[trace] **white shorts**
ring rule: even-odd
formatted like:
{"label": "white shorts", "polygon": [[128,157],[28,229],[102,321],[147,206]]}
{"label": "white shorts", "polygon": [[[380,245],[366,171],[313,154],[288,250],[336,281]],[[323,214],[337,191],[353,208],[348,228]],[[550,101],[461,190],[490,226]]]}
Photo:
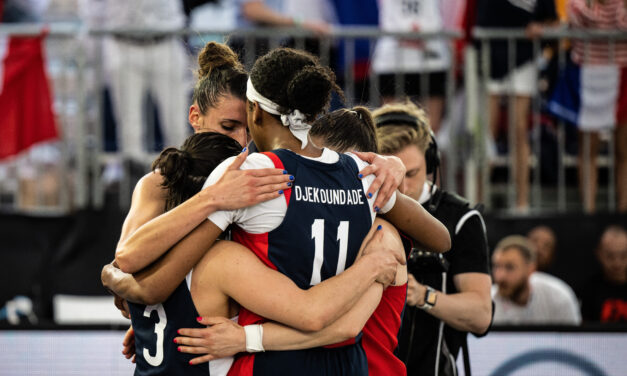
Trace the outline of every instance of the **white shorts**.
{"label": "white shorts", "polygon": [[582,65],[580,72],[580,105],[578,123],[580,130],[585,131],[597,131],[605,129],[614,129],[616,121],[616,112],[618,103],[621,78],[621,71],[619,67],[615,65]]}
{"label": "white shorts", "polygon": [[495,80],[489,79],[487,83],[487,90],[489,94],[500,95],[510,94],[528,96],[532,96],[536,93],[538,84],[537,79],[538,71],[535,63],[531,61],[514,69],[511,73],[499,80]]}

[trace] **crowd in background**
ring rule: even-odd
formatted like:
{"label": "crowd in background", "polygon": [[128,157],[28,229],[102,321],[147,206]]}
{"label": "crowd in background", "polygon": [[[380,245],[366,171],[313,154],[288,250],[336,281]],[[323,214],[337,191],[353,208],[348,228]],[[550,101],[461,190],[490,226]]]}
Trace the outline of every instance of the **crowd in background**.
{"label": "crowd in background", "polygon": [[[145,153],[155,147],[147,145],[146,129],[135,125],[146,123],[145,116],[158,117],[161,145],[179,145],[190,131],[184,111],[191,83],[188,45],[180,37],[166,33],[186,27],[233,29],[260,26],[300,27],[324,38],[336,26],[377,26],[386,31],[431,32],[456,29],[469,31],[472,27],[525,29],[528,37],[539,37],[546,28],[566,24],[581,28],[620,30],[627,28],[627,0],[538,0],[534,1],[494,0],[325,0],[245,0],[199,1],[145,0],[131,1],[109,0],[39,0],[23,1],[2,0],[2,22],[30,22],[70,18],[74,9],[80,9],[73,16],[93,28],[141,28],[163,32],[149,36],[127,34],[106,38],[103,42],[103,62],[111,113],[117,126],[115,140],[121,159],[114,161],[104,172],[112,182],[122,173],[120,164],[127,160],[145,161]],[[595,161],[602,141],[598,131],[610,131],[615,153],[616,208],[621,212],[627,211],[627,41],[583,43],[574,39],[570,45],[547,44],[539,62],[530,41],[516,41],[515,63],[510,62],[506,42],[493,41],[490,46],[490,71],[487,85],[490,138],[490,149],[496,154],[504,152],[506,132],[503,96],[512,95],[515,131],[514,152],[515,156],[516,206],[518,212],[527,213],[529,206],[529,129],[533,96],[540,95],[546,105],[542,125],[554,130],[559,119],[575,126],[579,133],[580,180],[584,211],[594,213],[598,178]],[[603,273],[584,285],[573,288],[549,274],[557,239],[551,228],[538,227],[525,236],[506,237],[495,247],[492,255],[493,297],[496,306],[494,324],[578,324],[584,321],[627,321],[627,235],[624,226],[610,226],[599,240],[596,254]],[[375,85],[382,104],[406,97],[423,105],[439,143],[446,144],[447,133],[445,119],[454,104],[446,102],[446,75],[452,64],[462,66],[461,42],[452,49],[440,39],[421,41],[384,37],[371,46],[366,40],[356,42],[352,69],[354,81],[351,102],[375,102],[368,85]],[[329,61],[341,82],[347,68],[344,54],[337,54]],[[560,47],[569,49],[566,70],[554,70]],[[48,161],[59,156],[42,148],[38,157]],[[242,40],[233,37],[232,46],[244,55]],[[306,42],[304,46],[320,53],[322,46]],[[263,41],[258,41],[255,53],[264,51]],[[51,16],[56,9],[63,16]],[[457,75],[456,84],[463,82]]]}
{"label": "crowd in background", "polygon": [[[132,32],[80,36],[79,47],[86,50],[88,70],[89,95],[83,99],[90,110],[76,127],[102,122],[103,142],[94,146],[108,152],[108,158],[97,161],[101,188],[119,192],[124,181],[131,188],[157,151],[180,143],[201,125],[195,120],[211,112],[190,95],[194,80],[192,67],[198,48],[212,38],[222,41],[222,35],[177,35],[184,28],[231,31],[278,27],[300,28],[306,37],[282,36],[274,39],[234,33],[226,41],[246,65],[277,45],[306,49],[331,67],[346,95],[344,102],[334,96],[331,108],[350,107],[361,118],[371,113],[358,103],[371,108],[380,154],[398,156],[408,170],[400,191],[420,203],[449,230],[452,249],[439,259],[440,270],[409,269],[407,292],[397,354],[411,374],[429,375],[434,366],[454,369],[456,356],[467,349],[466,334],[485,335],[492,326],[623,324],[627,321],[627,106],[627,39],[540,41],[545,32],[568,26],[580,29],[627,30],[627,0],[149,0],[0,0],[0,18],[3,23],[73,21],[90,29],[125,30]],[[605,178],[614,190],[619,223],[605,228],[594,249],[561,249],[560,257],[556,257],[559,241],[571,236],[585,237],[589,234],[566,234],[539,222],[526,234],[499,233],[499,241],[489,245],[483,206],[455,194],[458,186],[444,184],[454,160],[471,155],[453,140],[467,122],[469,102],[482,93],[464,93],[468,69],[476,69],[483,84],[473,87],[487,96],[480,105],[489,174],[498,175],[498,156],[510,156],[509,176],[515,190],[508,212],[533,218],[533,200],[531,166],[539,162],[551,181],[557,175],[549,153],[538,154],[533,145],[539,136],[555,149],[559,129],[565,130],[565,149],[578,157],[578,185],[584,214],[597,212],[599,184],[598,154],[610,156],[613,179]],[[6,187],[19,192],[21,208],[55,203],[55,192],[71,190],[72,174],[59,171],[59,161],[76,162],[59,150],[77,140],[59,124],[68,118],[52,115],[51,107],[60,112],[72,107],[57,101],[47,105],[51,119],[34,122],[31,140],[0,152],[0,206],[7,200]],[[367,39],[332,39],[333,31],[354,26],[373,27],[385,32],[441,33],[461,29],[461,37],[416,39],[391,36]],[[560,279],[555,267],[571,251],[595,256],[599,272],[575,283]],[[32,323],[36,321],[29,298],[18,297],[3,304],[0,320],[15,323],[25,316]],[[473,38],[472,29],[519,29],[525,36],[509,40]],[[16,85],[0,75],[0,112],[12,106]],[[247,136],[241,121],[220,122],[221,132],[245,144]],[[8,65],[15,41],[0,41],[4,70],[12,72]],[[0,134],[23,125],[17,115],[0,119]],[[52,80],[51,86],[57,97],[65,97],[71,89]],[[479,66],[467,68],[470,49],[477,50]],[[488,189],[479,181],[476,191]]]}

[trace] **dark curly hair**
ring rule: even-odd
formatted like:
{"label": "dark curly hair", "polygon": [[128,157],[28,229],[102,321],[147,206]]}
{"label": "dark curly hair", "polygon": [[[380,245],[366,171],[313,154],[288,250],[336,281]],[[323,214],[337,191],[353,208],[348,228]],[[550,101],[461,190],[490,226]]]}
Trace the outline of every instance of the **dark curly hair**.
{"label": "dark curly hair", "polygon": [[193,94],[192,101],[197,103],[201,114],[206,114],[209,109],[215,106],[218,101],[222,96],[230,94],[244,101],[246,97],[246,84],[248,76],[244,69],[243,65],[239,62],[238,57],[227,45],[215,42],[209,42],[204,47],[198,56],[198,62],[199,66],[198,75],[198,81],[195,86]]}
{"label": "dark curly hair", "polygon": [[290,113],[296,108],[307,117],[307,121],[311,122],[328,108],[333,90],[343,98],[343,92],[335,81],[335,75],[330,68],[321,65],[316,57],[306,52],[289,48],[279,48],[271,51],[257,60],[251,70],[250,77],[255,89],[261,94],[279,105],[281,113]]}
{"label": "dark curly hair", "polygon": [[163,179],[162,186],[168,190],[165,207],[166,211],[176,207],[199,191],[205,182],[208,175],[224,160],[241,152],[241,147],[239,143],[230,137],[214,132],[204,132],[189,136],[179,149],[172,147],[163,150],[152,165],[153,171],[159,169]]}
{"label": "dark curly hair", "polygon": [[351,109],[339,109],[325,115],[315,120],[310,131],[311,137],[319,137],[325,140],[323,145],[341,153],[354,150],[368,152],[378,152],[377,143],[377,133],[371,113],[366,107],[361,106],[357,106]]}

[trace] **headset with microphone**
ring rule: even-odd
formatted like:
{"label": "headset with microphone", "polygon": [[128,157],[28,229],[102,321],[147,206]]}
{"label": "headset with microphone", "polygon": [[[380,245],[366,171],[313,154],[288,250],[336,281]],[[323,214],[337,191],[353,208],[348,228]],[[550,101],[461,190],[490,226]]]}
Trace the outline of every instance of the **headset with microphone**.
{"label": "headset with microphone", "polygon": [[[396,125],[413,127],[415,130],[424,129],[430,134],[430,142],[425,152],[426,174],[433,174],[431,193],[433,195],[438,174],[438,169],[440,165],[440,152],[438,148],[434,132],[419,118],[403,111],[394,111],[377,116],[374,118],[375,124],[377,128]],[[436,210],[439,204],[439,194],[438,197],[433,197],[433,199],[429,200],[428,210],[432,213]]]}

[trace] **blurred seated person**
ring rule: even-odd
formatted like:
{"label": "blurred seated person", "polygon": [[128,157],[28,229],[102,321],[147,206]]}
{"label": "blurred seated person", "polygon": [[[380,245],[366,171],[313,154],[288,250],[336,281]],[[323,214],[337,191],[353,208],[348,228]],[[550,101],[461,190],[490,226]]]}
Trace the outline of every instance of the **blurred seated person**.
{"label": "blurred seated person", "polygon": [[563,283],[556,283],[551,279],[534,275],[536,268],[536,255],[534,247],[525,236],[513,235],[504,238],[498,243],[492,256],[493,270],[493,279],[496,285],[492,288],[492,294],[495,305],[494,324],[499,325],[546,325],[550,324],[567,325],[577,325],[581,323],[581,318],[578,305],[572,293],[564,288]]}
{"label": "blurred seated person", "polygon": [[536,249],[536,259],[537,271],[543,272],[547,272],[553,264],[555,258],[556,238],[554,231],[549,226],[541,225],[533,228],[528,232],[527,237]]}
{"label": "blurred seated person", "polygon": [[582,304],[582,316],[585,321],[606,322],[627,322],[627,231],[622,227],[614,225],[607,228],[602,235],[595,253],[601,267],[601,272],[593,277],[585,283],[579,294]]}

